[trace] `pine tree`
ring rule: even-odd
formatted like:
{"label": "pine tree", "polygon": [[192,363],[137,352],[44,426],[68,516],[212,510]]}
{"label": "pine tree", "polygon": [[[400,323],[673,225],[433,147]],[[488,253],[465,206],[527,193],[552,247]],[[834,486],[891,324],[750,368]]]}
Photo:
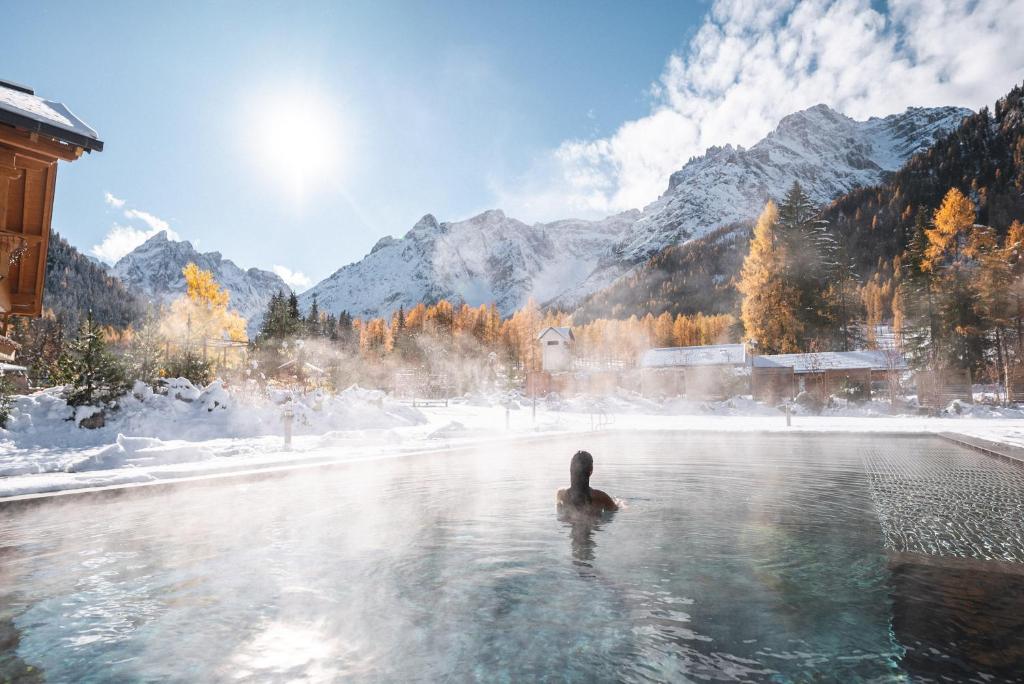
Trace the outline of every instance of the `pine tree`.
{"label": "pine tree", "polygon": [[320,315],[320,311],[318,306],[317,295],[313,293],[310,309],[305,320],[305,335],[312,337],[319,337],[322,333]]}
{"label": "pine tree", "polygon": [[122,362],[108,350],[102,328],[89,313],[79,329],[77,337],[69,342],[57,363],[52,376],[58,381],[66,385],[64,396],[70,406],[98,405],[109,405],[127,390],[128,386]]}
{"label": "pine tree", "polygon": [[338,314],[336,332],[336,337],[339,344],[343,347],[352,350],[358,345],[359,336],[356,331],[353,319],[347,310],[343,310]]}
{"label": "pine tree", "polygon": [[844,351],[849,351],[861,346],[864,337],[857,322],[862,319],[862,311],[860,293],[860,281],[851,255],[845,247],[841,246],[835,250],[834,262],[828,267],[829,275],[824,284],[824,301],[826,309],[827,328],[832,348]]}
{"label": "pine tree", "polygon": [[292,291],[288,297],[287,310],[288,332],[289,336],[296,335],[300,333],[302,326],[302,318],[298,303],[298,296]]}
{"label": "pine tree", "polygon": [[273,294],[269,300],[266,308],[257,338],[258,342],[278,337],[281,331],[280,322],[280,314],[283,308],[284,302],[283,294],[280,291]]}
{"label": "pine tree", "polygon": [[13,402],[13,396],[16,392],[15,386],[6,376],[0,375],[0,428],[6,428]]}
{"label": "pine tree", "polygon": [[742,295],[741,316],[746,334],[756,342],[761,352],[768,353],[787,353],[799,351],[798,340],[803,327],[797,315],[798,293],[787,281],[787,248],[779,234],[779,215],[777,206],[770,200],[758,219],[748,254],[744,262],[737,288]]}
{"label": "pine tree", "polygon": [[203,386],[209,383],[213,378],[213,370],[209,361],[191,349],[185,348],[170,356],[165,363],[165,371],[167,376],[175,378],[184,378],[188,380],[194,385]]}
{"label": "pine tree", "polygon": [[938,365],[938,351],[947,332],[943,327],[939,312],[939,291],[938,274],[926,266],[926,254],[929,244],[928,232],[931,228],[928,209],[920,207],[916,214],[908,245],[901,261],[901,280],[895,297],[899,300],[900,324],[900,337],[903,349],[911,363],[918,368],[930,368]]}
{"label": "pine tree", "polygon": [[[794,182],[778,209],[778,238],[784,248],[785,263],[784,271],[787,284],[796,294],[797,299],[794,312],[800,323],[797,335],[797,346],[806,351],[817,341],[831,337],[830,305],[826,295],[830,276],[837,276],[836,245],[825,221],[818,219],[816,209],[798,182]],[[841,266],[845,278],[850,275],[848,265]]]}
{"label": "pine tree", "polygon": [[403,360],[409,360],[415,357],[415,345],[414,340],[407,326],[405,310],[403,306],[400,306],[393,316],[392,320],[391,331],[393,349]]}
{"label": "pine tree", "polygon": [[1010,299],[1011,313],[1013,324],[1015,357],[1019,360],[1024,360],[1024,226],[1019,220],[1015,220],[1010,226],[1004,240],[1004,249],[1010,272],[1010,285],[1008,295]]}
{"label": "pine tree", "polygon": [[166,342],[160,331],[160,322],[151,312],[143,321],[139,328],[134,334],[128,348],[125,358],[126,369],[130,379],[142,381],[154,387],[163,371],[164,354]]}
{"label": "pine tree", "polygon": [[1013,319],[1011,250],[1006,243],[1000,245],[994,230],[986,226],[974,226],[967,250],[978,263],[973,275],[973,287],[976,293],[975,306],[983,328],[990,331],[994,345],[996,378],[1001,381],[1008,392],[1012,392],[1011,351],[1009,343],[1009,332]]}

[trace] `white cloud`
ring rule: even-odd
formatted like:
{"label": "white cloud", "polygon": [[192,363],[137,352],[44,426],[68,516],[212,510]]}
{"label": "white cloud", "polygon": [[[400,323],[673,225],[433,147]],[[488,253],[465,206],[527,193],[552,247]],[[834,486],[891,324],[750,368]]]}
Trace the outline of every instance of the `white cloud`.
{"label": "white cloud", "polygon": [[[130,208],[124,210],[123,215],[130,220],[136,220],[145,224],[145,228],[114,223],[100,244],[92,246],[89,252],[104,262],[114,264],[122,257],[161,231],[166,231],[169,239],[177,240],[181,237],[171,229],[168,222],[148,212]],[[105,196],[105,203],[121,210],[125,205],[125,200],[116,197],[108,192]]]}
{"label": "white cloud", "polygon": [[154,215],[144,211],[132,209],[128,209],[124,211],[125,217],[129,219],[138,219],[144,223],[154,232],[165,230],[169,230],[169,223],[166,221]]}
{"label": "white cloud", "polygon": [[[114,224],[101,243],[92,247],[90,252],[105,263],[113,264],[160,231],[156,229],[142,230],[132,226]],[[168,238],[175,240],[180,239],[177,233],[171,230],[167,230]]]}
{"label": "white cloud", "polygon": [[272,269],[285,283],[297,291],[301,291],[307,289],[312,283],[311,279],[303,273],[297,271],[293,271],[286,267],[281,265],[274,265]]}
{"label": "white cloud", "polygon": [[566,141],[539,161],[525,181],[495,189],[502,206],[524,219],[548,219],[570,215],[599,215],[645,205],[666,189],[669,175],[711,145],[730,143],[750,146],[770,131],[784,115],[823,102],[857,119],[894,113],[911,106],[957,105],[977,108],[991,103],[1024,78],[1024,0],[889,0],[885,13],[873,9],[869,0],[717,0],[685,50],[670,57],[659,79],[651,88],[652,106],[649,116],[624,123],[610,137]]}

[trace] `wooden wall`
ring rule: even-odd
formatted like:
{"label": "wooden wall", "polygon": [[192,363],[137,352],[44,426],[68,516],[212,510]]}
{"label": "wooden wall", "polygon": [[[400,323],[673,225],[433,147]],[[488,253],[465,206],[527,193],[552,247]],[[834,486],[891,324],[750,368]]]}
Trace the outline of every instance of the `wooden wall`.
{"label": "wooden wall", "polygon": [[771,403],[792,399],[796,394],[796,376],[792,367],[759,367],[755,366],[752,370],[751,379],[751,392],[755,400]]}
{"label": "wooden wall", "polygon": [[[47,152],[44,143],[0,125],[0,239],[8,248],[16,245],[20,236],[27,242],[27,251],[16,264],[11,265],[6,280],[10,289],[13,315],[37,316],[41,313],[43,290],[58,158]],[[30,149],[33,144],[42,145],[43,151]]]}
{"label": "wooden wall", "polygon": [[923,371],[915,373],[915,383],[917,388],[918,402],[921,407],[936,409],[944,409],[952,400],[959,400],[969,403],[973,401],[972,387],[970,371],[950,369],[943,371]]}

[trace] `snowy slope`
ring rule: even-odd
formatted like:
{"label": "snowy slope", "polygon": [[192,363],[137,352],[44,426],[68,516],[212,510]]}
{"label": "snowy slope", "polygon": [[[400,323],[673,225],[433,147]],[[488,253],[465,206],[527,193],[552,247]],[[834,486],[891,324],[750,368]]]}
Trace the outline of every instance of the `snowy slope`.
{"label": "snowy slope", "polygon": [[523,305],[530,296],[542,303],[565,295],[592,275],[613,244],[621,239],[640,213],[628,212],[598,221],[567,220],[529,225],[507,216],[499,210],[491,210],[464,221],[440,223],[431,215],[426,215],[401,239],[386,237],[380,240],[366,257],[356,263],[343,267],[300,297],[300,304],[307,308],[315,294],[322,310],[337,312],[344,309],[357,316],[386,315],[403,306],[445,298],[465,301],[474,305],[493,302],[506,314]]}
{"label": "snowy slope", "polygon": [[134,291],[141,292],[157,301],[168,302],[187,291],[182,269],[190,262],[213,273],[215,280],[230,293],[229,305],[247,319],[249,335],[253,335],[261,322],[263,313],[271,296],[278,292],[291,292],[289,288],[279,276],[271,272],[253,268],[244,270],[217,252],[200,253],[187,241],[168,240],[166,232],[161,231],[118,261],[110,270]]}
{"label": "snowy slope", "polygon": [[495,301],[505,315],[523,305],[530,296],[539,302],[571,306],[604,287],[662,248],[697,238],[722,225],[755,218],[769,197],[780,198],[796,179],[816,203],[824,204],[857,186],[877,184],[910,157],[959,124],[969,110],[953,107],[909,109],[900,114],[858,122],[821,104],[785,117],[774,131],[751,148],[713,147],[672,174],[666,192],[641,212],[631,211],[599,221],[568,220],[527,225],[494,209],[465,221],[440,223],[431,215],[424,216],[402,239],[384,237],[365,258],[336,272],[300,297],[307,308],[315,294],[321,307],[336,312],[344,309],[357,316],[387,315],[399,307],[443,298],[461,298],[473,305]]}
{"label": "snowy slope", "polygon": [[749,149],[729,146],[709,148],[703,156],[693,159],[670,177],[668,187],[661,197],[646,207],[628,236],[615,246],[615,254],[627,263],[637,263],[667,246],[698,237],[719,226],[757,216],[768,198],[781,198],[794,181],[799,181],[814,203],[823,205],[854,188],[881,183],[886,173],[897,170],[911,155],[930,146],[936,138],[956,127],[971,110],[953,107],[909,108],[904,113],[858,122],[821,104],[785,117],[774,131]]}

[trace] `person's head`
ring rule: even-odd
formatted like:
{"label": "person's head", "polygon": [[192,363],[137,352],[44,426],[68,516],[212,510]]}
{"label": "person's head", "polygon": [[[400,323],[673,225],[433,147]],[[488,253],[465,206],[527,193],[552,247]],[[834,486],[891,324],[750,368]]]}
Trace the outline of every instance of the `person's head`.
{"label": "person's head", "polygon": [[593,457],[589,452],[581,450],[575,453],[570,464],[570,478],[572,487],[588,487],[590,477],[593,471]]}
{"label": "person's head", "polygon": [[593,459],[590,453],[580,450],[573,455],[570,465],[570,475],[569,502],[576,507],[582,507],[588,505],[591,501],[589,482],[593,469]]}

